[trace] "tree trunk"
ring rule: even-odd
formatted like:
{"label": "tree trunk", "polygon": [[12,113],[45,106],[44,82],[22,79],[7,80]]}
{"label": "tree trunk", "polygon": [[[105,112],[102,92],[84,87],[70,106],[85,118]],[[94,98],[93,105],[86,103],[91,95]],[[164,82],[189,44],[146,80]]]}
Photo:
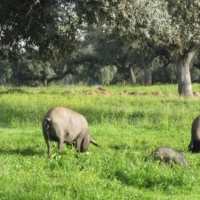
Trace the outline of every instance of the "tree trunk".
{"label": "tree trunk", "polygon": [[133,67],[130,67],[131,83],[133,84],[136,84],[136,79],[133,69]]}
{"label": "tree trunk", "polygon": [[143,50],[145,51],[141,51],[140,56],[141,62],[143,66],[144,72],[144,84],[147,85],[152,85],[152,74],[151,65],[153,58],[151,55],[151,54],[148,53],[148,51]]}
{"label": "tree trunk", "polygon": [[180,96],[193,96],[192,90],[192,86],[190,74],[189,64],[188,59],[178,59],[178,61],[176,63],[178,79],[178,92]]}
{"label": "tree trunk", "polygon": [[48,82],[46,78],[44,81],[44,86],[48,86]]}
{"label": "tree trunk", "polygon": [[149,61],[150,60],[146,58],[144,64],[144,84],[147,85],[152,85],[152,77],[151,62]]}
{"label": "tree trunk", "polygon": [[191,61],[195,54],[198,48],[198,46],[191,48],[189,52],[187,52],[184,56],[180,55],[178,55],[174,57],[175,63],[177,69],[178,83],[178,92],[180,96],[184,96],[191,97],[193,96],[192,87],[190,72],[190,68],[189,68]]}

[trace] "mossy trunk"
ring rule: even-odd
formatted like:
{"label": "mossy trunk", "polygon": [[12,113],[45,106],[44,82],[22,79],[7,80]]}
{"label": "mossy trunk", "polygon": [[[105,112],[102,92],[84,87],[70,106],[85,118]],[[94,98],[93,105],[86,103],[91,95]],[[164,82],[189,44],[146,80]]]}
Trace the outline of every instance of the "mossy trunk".
{"label": "mossy trunk", "polygon": [[192,97],[193,95],[192,89],[192,85],[190,71],[190,64],[193,58],[199,47],[200,46],[193,46],[188,52],[183,55],[177,55],[173,57],[177,69],[178,83],[178,92],[180,96]]}
{"label": "mossy trunk", "polygon": [[187,97],[193,96],[192,90],[192,86],[190,73],[189,64],[189,60],[187,59],[181,58],[183,59],[179,58],[176,62],[177,71],[178,81],[178,92],[180,96],[189,96]]}

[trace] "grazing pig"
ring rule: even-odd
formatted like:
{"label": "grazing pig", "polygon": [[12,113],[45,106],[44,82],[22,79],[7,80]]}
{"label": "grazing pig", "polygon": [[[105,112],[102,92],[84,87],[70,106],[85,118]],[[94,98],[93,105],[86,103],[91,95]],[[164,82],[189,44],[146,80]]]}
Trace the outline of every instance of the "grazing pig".
{"label": "grazing pig", "polygon": [[62,151],[63,143],[69,144],[75,141],[75,146],[78,152],[82,152],[86,151],[90,143],[90,142],[97,146],[99,145],[93,140],[88,131],[88,124],[84,116],[74,111],[67,108],[61,107],[56,107],[51,109],[50,109],[44,117],[43,120],[42,124],[43,134],[47,145],[49,156],[51,153],[51,148],[50,141],[54,141],[58,142],[58,149]]}
{"label": "grazing pig", "polygon": [[197,116],[194,120],[192,124],[191,133],[191,140],[189,145],[188,146],[188,150],[191,151],[193,152],[191,153],[199,153],[200,151],[200,116]]}
{"label": "grazing pig", "polygon": [[151,155],[152,155],[154,160],[159,160],[171,165],[172,167],[173,165],[174,164],[180,164],[184,166],[182,167],[188,168],[188,164],[186,160],[182,154],[174,149],[169,147],[161,147],[157,148],[157,149],[153,151]]}

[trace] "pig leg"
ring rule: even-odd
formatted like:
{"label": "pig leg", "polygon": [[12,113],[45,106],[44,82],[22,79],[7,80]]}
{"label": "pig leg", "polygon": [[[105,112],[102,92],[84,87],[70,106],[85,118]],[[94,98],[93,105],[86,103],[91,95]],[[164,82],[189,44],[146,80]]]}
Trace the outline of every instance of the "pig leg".
{"label": "pig leg", "polygon": [[47,132],[43,130],[43,133],[47,146],[48,155],[50,156],[51,154],[51,145],[49,136],[49,132],[48,134]]}
{"label": "pig leg", "polygon": [[198,140],[194,140],[193,142],[193,146],[194,148],[192,150],[193,153],[199,153],[200,151],[200,141]]}
{"label": "pig leg", "polygon": [[83,140],[82,138],[77,138],[76,143],[76,148],[78,152],[83,152],[82,147],[81,149]]}
{"label": "pig leg", "polygon": [[61,151],[63,147],[64,139],[64,134],[65,134],[63,130],[59,127],[58,126],[55,130],[55,134],[56,133],[55,135],[57,136],[58,147],[58,150]]}
{"label": "pig leg", "polygon": [[79,152],[85,152],[87,149],[90,143],[90,137],[91,136],[87,135],[83,138],[78,138],[76,141],[76,148],[78,151]]}
{"label": "pig leg", "polygon": [[48,151],[48,155],[51,156],[51,144],[49,139],[47,140],[46,141]]}
{"label": "pig leg", "polygon": [[193,152],[194,147],[193,142],[192,140],[188,146],[188,150]]}
{"label": "pig leg", "polygon": [[81,145],[81,149],[82,151],[86,151],[88,149],[90,142],[90,135],[87,134],[83,139]]}
{"label": "pig leg", "polygon": [[58,150],[61,151],[62,150],[64,141],[60,139],[58,142]]}

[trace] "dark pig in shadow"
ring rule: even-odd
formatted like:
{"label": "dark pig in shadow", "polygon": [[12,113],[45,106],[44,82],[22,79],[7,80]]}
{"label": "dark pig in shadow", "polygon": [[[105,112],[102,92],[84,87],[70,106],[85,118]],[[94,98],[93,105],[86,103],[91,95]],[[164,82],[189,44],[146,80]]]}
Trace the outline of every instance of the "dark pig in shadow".
{"label": "dark pig in shadow", "polygon": [[193,153],[199,153],[200,151],[200,116],[197,116],[193,121],[191,129],[191,140],[188,146],[188,150],[192,152]]}
{"label": "dark pig in shadow", "polygon": [[51,146],[50,141],[54,141],[58,143],[58,149],[62,151],[63,145],[63,143],[70,144],[74,142],[75,142],[75,148],[76,148],[78,152],[83,152],[87,150],[89,146],[90,143],[94,144],[95,146],[99,146],[98,145],[95,140],[93,140],[89,133],[88,129],[88,125],[87,121],[84,116],[74,111],[67,108],[61,107],[57,107],[50,109],[44,117],[42,123],[42,127],[43,133],[47,146],[49,157],[51,153]]}
{"label": "dark pig in shadow", "polygon": [[172,167],[175,164],[181,164],[183,167],[188,168],[188,163],[187,161],[181,153],[174,149],[169,147],[159,147],[153,151],[151,155],[152,156],[154,160],[158,160],[162,162],[164,162],[168,164]]}

